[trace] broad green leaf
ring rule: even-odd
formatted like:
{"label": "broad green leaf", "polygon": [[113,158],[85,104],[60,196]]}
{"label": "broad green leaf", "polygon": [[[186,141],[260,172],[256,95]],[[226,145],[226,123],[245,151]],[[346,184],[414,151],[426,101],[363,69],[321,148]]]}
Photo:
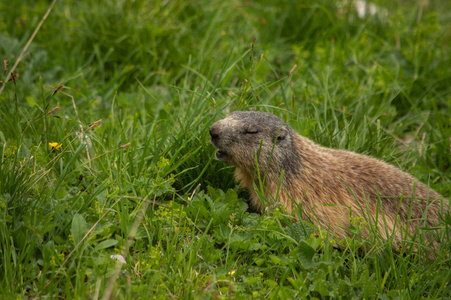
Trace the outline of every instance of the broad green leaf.
{"label": "broad green leaf", "polygon": [[75,245],[77,245],[88,231],[88,227],[86,222],[84,218],[81,214],[75,214],[72,220],[71,232],[74,242]]}
{"label": "broad green leaf", "polygon": [[282,261],[283,260],[278,257],[273,255],[269,255],[269,257],[273,263],[277,265],[281,263]]}
{"label": "broad green leaf", "polygon": [[235,191],[231,189],[228,189],[226,193],[225,198],[226,202],[232,204],[236,203],[238,199],[238,197]]}
{"label": "broad green leaf", "polygon": [[210,186],[207,186],[208,195],[214,200],[215,200],[221,196],[221,195],[218,189],[216,189]]}
{"label": "broad green leaf", "polygon": [[296,248],[297,257],[300,262],[305,269],[309,269],[313,268],[316,264],[313,260],[313,256],[314,256],[316,252],[309,244],[302,240],[299,243],[297,250]]}
{"label": "broad green leaf", "polygon": [[97,244],[94,248],[92,252],[96,252],[102,249],[105,249],[114,246],[118,244],[118,241],[114,239],[110,239],[103,241]]}

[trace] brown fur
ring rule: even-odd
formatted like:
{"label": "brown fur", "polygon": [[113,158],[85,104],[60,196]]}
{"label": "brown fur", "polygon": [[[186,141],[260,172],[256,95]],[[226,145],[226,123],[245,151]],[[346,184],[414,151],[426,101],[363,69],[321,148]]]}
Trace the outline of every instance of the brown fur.
{"label": "brown fur", "polygon": [[[379,228],[379,234],[385,239],[389,236],[393,236],[395,248],[399,246],[405,235],[399,225],[408,229],[409,234],[413,234],[418,226],[432,227],[438,223],[441,208],[440,201],[443,197],[433,190],[410,175],[393,166],[374,158],[348,151],[325,148],[298,134],[285,123],[272,114],[261,112],[234,112],[228,117],[213,124],[210,130],[211,141],[219,150],[216,154],[217,158],[236,166],[235,179],[251,192],[251,204],[260,211],[265,208],[255,188],[263,192],[265,199],[270,199],[283,205],[289,213],[301,207],[300,211],[323,228],[331,228],[340,239],[349,235],[350,217],[363,217],[366,221],[376,225],[371,228]],[[369,232],[367,227],[360,234],[367,238]],[[257,171],[256,157],[258,157],[259,175]],[[265,180],[263,189],[258,182]],[[443,200],[447,211],[450,205]]]}

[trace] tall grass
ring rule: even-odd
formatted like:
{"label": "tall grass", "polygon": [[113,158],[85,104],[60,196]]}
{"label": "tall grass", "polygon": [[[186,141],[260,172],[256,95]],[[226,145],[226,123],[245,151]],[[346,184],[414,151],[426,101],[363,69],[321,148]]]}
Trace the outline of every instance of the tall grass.
{"label": "tall grass", "polygon": [[[450,6],[447,2],[377,1],[378,13],[359,18],[353,1],[280,2],[160,1],[58,1],[18,67],[19,79],[8,82],[0,98],[0,230],[1,252],[0,293],[6,297],[54,297],[99,298],[105,295],[110,281],[114,297],[229,298],[390,298],[451,297],[450,244],[440,244],[439,258],[432,263],[408,249],[393,254],[389,243],[381,244],[382,251],[361,253],[358,236],[339,245],[330,232],[315,236],[308,225],[288,222],[278,210],[259,216],[246,206],[247,195],[233,180],[233,168],[215,160],[207,131],[211,124],[234,110],[265,110],[281,117],[300,133],[325,146],[346,149],[377,157],[409,172],[446,197],[451,195],[451,123]],[[0,4],[0,58],[8,61],[4,79],[47,8],[48,1],[12,1]],[[122,255],[126,262],[116,273],[114,255]],[[451,218],[446,214],[441,225],[449,229]],[[138,219],[137,233],[131,230]],[[62,145],[57,150],[48,143]]]}

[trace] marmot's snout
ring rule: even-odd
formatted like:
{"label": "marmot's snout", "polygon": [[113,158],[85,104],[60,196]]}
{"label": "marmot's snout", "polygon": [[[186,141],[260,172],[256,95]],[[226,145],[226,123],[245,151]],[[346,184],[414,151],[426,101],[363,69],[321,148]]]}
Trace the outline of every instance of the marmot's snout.
{"label": "marmot's snout", "polygon": [[216,122],[210,129],[209,131],[211,138],[212,143],[219,138],[219,133],[217,127],[215,126]]}
{"label": "marmot's snout", "polygon": [[228,154],[221,144],[221,133],[220,126],[219,122],[215,122],[211,127],[209,131],[211,138],[211,143],[218,149],[215,154],[216,158],[220,160],[226,161],[228,157]]}

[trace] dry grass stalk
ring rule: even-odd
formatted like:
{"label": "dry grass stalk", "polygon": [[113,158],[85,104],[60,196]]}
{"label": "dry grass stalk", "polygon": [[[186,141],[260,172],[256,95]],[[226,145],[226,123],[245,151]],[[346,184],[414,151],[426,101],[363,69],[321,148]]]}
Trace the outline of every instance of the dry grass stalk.
{"label": "dry grass stalk", "polygon": [[45,14],[38,25],[22,51],[19,57],[11,70],[11,74],[6,77],[5,81],[0,89],[0,94],[2,93],[6,85],[6,82],[8,82],[10,78],[10,75],[13,74],[19,63],[23,58],[28,48],[42,26],[44,22],[47,18],[56,2],[56,0],[53,0]]}
{"label": "dry grass stalk", "polygon": [[121,149],[127,148],[132,145],[131,144],[131,143],[127,143],[127,144],[122,145],[118,148]]}
{"label": "dry grass stalk", "polygon": [[290,77],[294,71],[297,67],[297,65],[295,64],[290,71],[289,73]]}
{"label": "dry grass stalk", "polygon": [[[139,227],[147,209],[149,205],[150,201],[146,201],[146,199],[143,199],[142,205],[138,213],[128,234],[122,254],[123,257],[127,257],[129,250],[133,243]],[[112,295],[115,284],[117,280],[122,269],[122,263],[117,260],[116,265],[111,277],[109,279],[108,284],[103,295],[102,300],[106,300],[114,298]],[[155,203],[156,196],[155,194],[154,201]]]}
{"label": "dry grass stalk", "polygon": [[78,111],[76,106],[75,101],[73,96],[63,92],[60,93],[63,94],[71,98],[74,109],[77,119],[78,120],[80,129],[79,138],[83,144],[84,140],[86,140],[85,144],[86,146],[87,160],[88,158],[89,167],[92,167],[91,162],[88,146],[88,143],[91,144],[91,142],[88,136],[85,136],[83,128],[81,121],[79,117]]}
{"label": "dry grass stalk", "polygon": [[59,106],[58,106],[54,108],[48,112],[46,116],[50,115],[54,113],[58,110],[59,110]]}
{"label": "dry grass stalk", "polygon": [[[104,213],[88,231],[69,254],[56,272],[54,278],[56,278],[60,274],[63,267],[69,260],[75,252],[82,244],[91,234],[97,227],[98,225],[113,208],[123,197],[124,196],[120,196],[114,203],[114,204],[109,207]],[[53,281],[49,280],[46,284],[45,287],[49,286],[49,284]]]}

